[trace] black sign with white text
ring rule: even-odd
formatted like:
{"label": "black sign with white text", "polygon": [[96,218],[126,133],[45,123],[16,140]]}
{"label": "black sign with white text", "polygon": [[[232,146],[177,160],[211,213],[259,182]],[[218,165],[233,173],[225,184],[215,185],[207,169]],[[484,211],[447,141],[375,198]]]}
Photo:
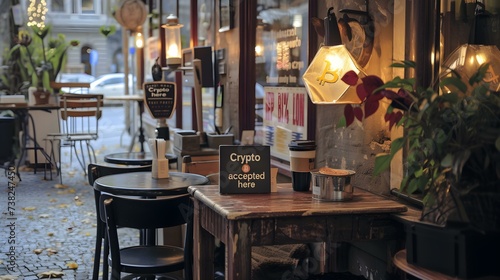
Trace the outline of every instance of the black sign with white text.
{"label": "black sign with white text", "polygon": [[150,82],[148,83],[144,83],[144,92],[145,104],[153,118],[157,119],[166,118],[170,118],[173,114],[175,108],[176,98],[176,84],[171,82]]}
{"label": "black sign with white text", "polygon": [[245,146],[221,145],[219,149],[220,175],[219,181],[220,189],[220,193],[225,194],[246,193],[244,194],[259,193],[270,193],[271,182],[270,165],[270,146]]}

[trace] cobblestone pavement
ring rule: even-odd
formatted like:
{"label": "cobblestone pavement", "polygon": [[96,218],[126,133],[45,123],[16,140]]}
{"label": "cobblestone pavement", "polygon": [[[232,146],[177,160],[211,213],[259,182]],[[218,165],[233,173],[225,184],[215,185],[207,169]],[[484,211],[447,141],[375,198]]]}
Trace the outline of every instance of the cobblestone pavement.
{"label": "cobblestone pavement", "polygon": [[[54,175],[53,180],[44,180],[43,168],[34,174],[33,169],[24,166],[20,168],[22,182],[10,176],[8,172],[0,174],[0,218],[0,280],[9,279],[40,279],[39,274],[52,271],[65,273],[60,277],[51,277],[58,279],[91,279],[92,272],[96,219],[92,188],[88,184],[86,176],[74,157],[70,163],[69,148],[63,148],[63,185],[59,185],[59,177]],[[126,151],[131,137],[124,133],[123,107],[105,107],[103,117],[100,121],[100,138],[93,143],[98,157],[98,162],[102,162],[103,155],[113,152]],[[134,245],[138,239],[137,231],[128,230],[123,241]]]}

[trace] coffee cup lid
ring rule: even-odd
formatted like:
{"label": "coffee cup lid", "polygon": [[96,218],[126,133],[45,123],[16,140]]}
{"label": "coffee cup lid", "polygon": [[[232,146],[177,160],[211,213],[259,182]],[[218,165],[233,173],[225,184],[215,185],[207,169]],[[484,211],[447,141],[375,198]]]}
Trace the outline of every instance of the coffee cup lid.
{"label": "coffee cup lid", "polygon": [[315,141],[311,140],[292,140],[289,144],[288,146],[290,150],[295,151],[311,150],[315,150],[316,148],[316,146]]}

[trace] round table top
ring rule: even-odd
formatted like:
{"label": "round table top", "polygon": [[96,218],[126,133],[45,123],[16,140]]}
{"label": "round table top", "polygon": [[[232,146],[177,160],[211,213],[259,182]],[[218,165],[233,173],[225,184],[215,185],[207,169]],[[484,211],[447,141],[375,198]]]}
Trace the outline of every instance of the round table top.
{"label": "round table top", "polygon": [[[151,165],[153,158],[151,153],[145,152],[121,152],[109,154],[104,157],[104,161],[110,163],[126,165]],[[166,158],[168,159],[170,163],[176,162],[177,158],[174,154],[166,154]]]}
{"label": "round table top", "polygon": [[198,174],[178,172],[169,172],[169,178],[161,179],[153,179],[151,172],[131,172],[127,173],[109,175],[98,178],[94,183],[94,188],[102,192],[105,192],[117,195],[122,195],[148,197],[175,195],[186,193],[189,186],[196,185],[203,185],[209,183],[209,179],[204,176]]}

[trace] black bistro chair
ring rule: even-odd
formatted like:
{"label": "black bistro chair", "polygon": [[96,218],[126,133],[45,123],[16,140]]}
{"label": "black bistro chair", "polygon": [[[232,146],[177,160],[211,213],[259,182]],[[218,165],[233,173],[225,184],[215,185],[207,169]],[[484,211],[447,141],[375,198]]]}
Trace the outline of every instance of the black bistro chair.
{"label": "black bistro chair", "polygon": [[109,261],[112,269],[111,279],[120,279],[122,272],[129,273],[134,276],[145,276],[160,275],[181,270],[185,268],[184,256],[184,249],[176,246],[162,245],[143,245],[127,247],[120,247],[117,229],[117,226],[140,229],[150,229],[167,228],[181,225],[187,223],[189,208],[189,194],[184,194],[153,199],[133,198],[113,195],[102,193],[100,199],[101,215],[101,219],[107,223],[107,231],[110,250],[110,257]]}
{"label": "black bistro chair", "polygon": [[[99,280],[99,272],[101,256],[101,249],[103,246],[102,256],[103,254],[103,280],[107,280],[109,271],[108,268],[108,261],[109,249],[106,234],[105,224],[100,217],[100,209],[99,204],[101,193],[100,191],[94,189],[94,194],[95,200],[97,221],[96,232],[93,273],[92,280]],[[95,180],[102,176],[132,172],[151,171],[151,165],[145,166],[135,166],[113,165],[92,163],[88,165],[87,172],[88,182],[90,186],[93,186]]]}

